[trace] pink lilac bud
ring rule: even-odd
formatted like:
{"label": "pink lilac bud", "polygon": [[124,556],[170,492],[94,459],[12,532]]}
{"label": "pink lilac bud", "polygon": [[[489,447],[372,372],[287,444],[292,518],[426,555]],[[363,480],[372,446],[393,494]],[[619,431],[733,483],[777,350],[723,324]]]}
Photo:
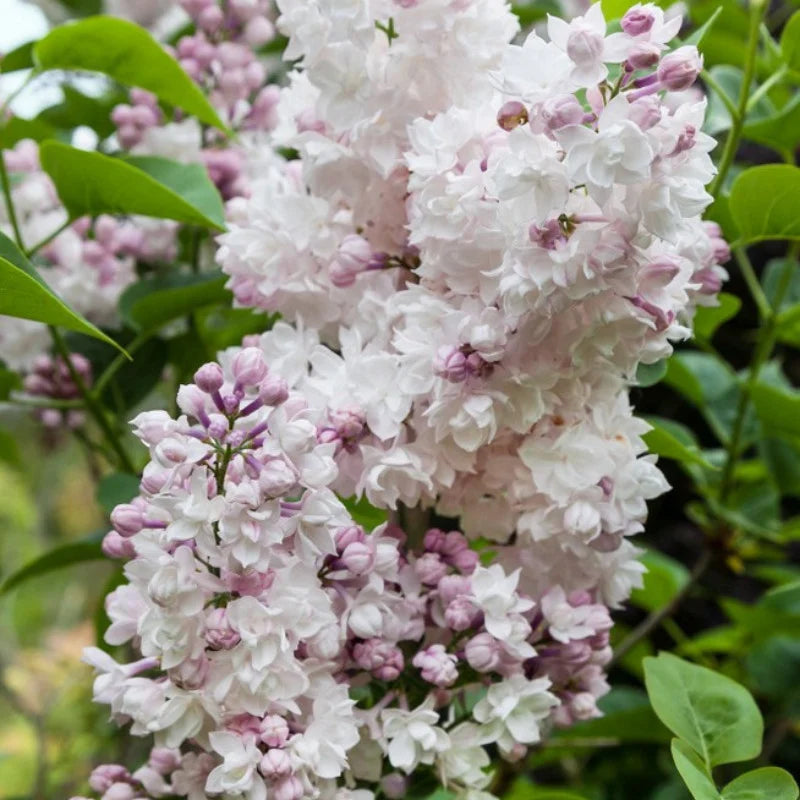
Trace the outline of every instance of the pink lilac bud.
{"label": "pink lilac bud", "polygon": [[632,47],[628,54],[627,63],[632,70],[649,69],[658,64],[661,54],[661,49],[655,44],[648,42],[639,42]]}
{"label": "pink lilac bud", "polygon": [[303,785],[297,777],[293,775],[289,775],[280,779],[273,787],[272,797],[275,800],[301,800],[304,793]]}
{"label": "pink lilac bud", "polygon": [[93,770],[89,778],[89,785],[95,792],[102,793],[106,792],[113,784],[120,782],[126,782],[131,780],[131,776],[128,770],[121,765],[115,764],[104,764],[97,767]]}
{"label": "pink lilac bud", "polygon": [[297,474],[293,471],[291,466],[281,459],[274,459],[267,462],[264,466],[259,475],[259,486],[268,498],[279,497],[289,491],[297,482]]}
{"label": "pink lilac bud", "polygon": [[404,667],[404,660],[402,652],[397,646],[376,638],[372,638],[356,644],[353,648],[352,656],[355,662],[360,668],[371,673],[380,680],[389,681],[395,680],[401,673]]}
{"label": "pink lilac bud", "polygon": [[448,604],[458,597],[471,595],[471,582],[469,578],[459,575],[445,575],[439,582],[437,590],[443,603]]}
{"label": "pink lilac bud", "polygon": [[466,643],[464,655],[469,665],[478,672],[488,672],[494,670],[501,662],[500,644],[489,633],[479,633]]}
{"label": "pink lilac bud", "polygon": [[440,552],[445,559],[451,558],[469,547],[466,537],[459,531],[451,531],[446,534]]}
{"label": "pink lilac bud", "polygon": [[132,542],[128,539],[123,537],[116,531],[111,531],[104,536],[101,545],[102,552],[105,556],[112,559],[129,559],[136,557],[136,551]]}
{"label": "pink lilac bud", "polygon": [[224,22],[224,14],[221,8],[215,5],[206,8],[199,14],[197,20],[199,27],[208,32],[213,33],[219,30],[222,26]]}
{"label": "pink lilac bud", "polygon": [[451,345],[444,345],[438,348],[433,364],[435,374],[451,382],[461,382],[465,380],[467,376],[467,370],[466,357],[460,349]]}
{"label": "pink lilac bud", "polygon": [[636,6],[630,9],[625,13],[620,22],[623,31],[630,36],[638,36],[648,32],[651,30],[655,21],[655,17],[651,9]]}
{"label": "pink lilac bud", "polygon": [[401,800],[407,796],[408,788],[408,778],[400,773],[394,772],[384,776],[381,780],[380,785],[388,800]]}
{"label": "pink lilac bud", "polygon": [[148,761],[148,765],[156,772],[161,775],[169,775],[179,767],[181,762],[181,756],[180,751],[164,747],[156,747],[151,750]]}
{"label": "pink lilac bud", "polygon": [[275,748],[282,747],[288,740],[290,733],[287,721],[282,717],[277,715],[266,715],[260,723],[260,740],[269,747]]}
{"label": "pink lilac bud", "polygon": [[658,97],[650,95],[638,99],[630,104],[628,115],[629,119],[637,125],[643,131],[649,130],[660,122],[662,115],[662,105]]}
{"label": "pink lilac bud", "polygon": [[117,532],[124,537],[130,537],[140,532],[144,526],[144,518],[141,510],[132,504],[122,504],[115,507],[110,516],[112,524]]}
{"label": "pink lilac bud", "polygon": [[452,556],[449,561],[453,567],[468,575],[472,573],[479,562],[479,555],[476,551],[469,549],[464,549]]}
{"label": "pink lilac bud", "polygon": [[334,285],[340,288],[346,288],[353,284],[358,274],[367,269],[373,254],[372,248],[364,238],[356,234],[351,234],[344,237],[334,258],[329,267],[329,275]]}
{"label": "pink lilac bud", "polygon": [[423,679],[439,687],[451,686],[458,678],[458,672],[456,667],[457,657],[448,653],[442,644],[434,644],[419,652],[415,655],[412,662],[414,666],[421,670]]}
{"label": "pink lilac bud", "polygon": [[265,405],[274,407],[279,405],[286,401],[289,395],[288,384],[284,379],[276,375],[268,374],[266,378],[259,384],[258,389],[260,399]]}
{"label": "pink lilac bud", "polygon": [[344,549],[341,558],[342,564],[347,570],[355,575],[363,575],[371,571],[375,563],[375,550],[371,543],[363,542],[353,542]]}
{"label": "pink lilac bud", "polygon": [[663,87],[672,91],[682,91],[693,85],[702,68],[702,59],[698,52],[696,47],[689,45],[681,47],[665,56],[660,62],[657,73],[659,82]]}
{"label": "pink lilac bud", "polygon": [[448,627],[455,631],[464,631],[474,626],[480,615],[476,610],[473,604],[468,597],[460,596],[452,600],[447,607],[444,614],[445,621]]}
{"label": "pink lilac bud", "polygon": [[713,268],[705,268],[695,272],[692,276],[692,282],[700,285],[699,293],[709,295],[715,295],[720,291],[722,284],[722,277],[715,272]]}
{"label": "pink lilac bud", "polygon": [[268,778],[277,778],[289,775],[292,771],[291,759],[286,751],[281,749],[273,748],[268,751],[264,755],[260,762],[259,767],[261,774]]}
{"label": "pink lilac bud", "polygon": [[579,124],[583,121],[586,112],[575,96],[571,94],[564,94],[545,101],[540,108],[540,115],[547,129],[553,132],[569,125]]}
{"label": "pink lilac bud", "polygon": [[589,692],[578,692],[572,698],[569,704],[572,715],[575,720],[586,720],[601,716],[596,703],[596,698]]}
{"label": "pink lilac bud", "polygon": [[134,800],[137,794],[133,787],[130,783],[121,782],[112,784],[101,796],[101,800]]}
{"label": "pink lilac bud", "polygon": [[566,48],[567,56],[577,65],[591,65],[601,58],[603,50],[603,36],[593,30],[581,29],[571,32],[567,39]]}
{"label": "pink lilac bud", "polygon": [[441,552],[445,545],[447,535],[446,532],[436,528],[431,528],[424,534],[423,545],[425,550],[431,552]]}
{"label": "pink lilac bud", "polygon": [[242,349],[236,356],[233,363],[233,373],[236,380],[237,384],[244,386],[254,386],[258,384],[266,377],[268,369],[264,357],[263,353],[260,349],[252,347]]}
{"label": "pink lilac bud", "polygon": [[180,665],[169,671],[170,680],[177,686],[186,690],[196,690],[200,689],[204,686],[210,670],[210,662],[204,655],[200,657],[183,661]]}
{"label": "pink lilac bud", "polygon": [[498,124],[503,130],[510,131],[528,122],[529,116],[527,108],[520,101],[507,101],[499,110],[497,114],[497,120]]}
{"label": "pink lilac bud", "polygon": [[273,40],[275,36],[275,29],[272,23],[265,17],[259,16],[253,18],[246,24],[244,32],[244,38],[248,45],[258,48]]}
{"label": "pink lilac bud", "polygon": [[214,362],[210,362],[203,365],[194,373],[194,383],[203,391],[210,394],[219,390],[224,385],[224,378],[221,366]]}
{"label": "pink lilac bud", "polygon": [[337,529],[334,534],[334,538],[338,549],[340,553],[352,543],[361,543],[365,542],[366,537],[364,529],[361,526],[355,525],[350,526]]}
{"label": "pink lilac bud", "polygon": [[424,554],[414,563],[414,568],[417,575],[423,584],[430,586],[436,586],[442,578],[447,573],[448,565],[441,558],[439,554],[429,552]]}
{"label": "pink lilac bud", "polygon": [[226,650],[231,649],[239,643],[240,639],[240,635],[231,626],[227,617],[227,612],[225,608],[215,608],[206,616],[206,623],[205,638],[209,647],[214,650]]}

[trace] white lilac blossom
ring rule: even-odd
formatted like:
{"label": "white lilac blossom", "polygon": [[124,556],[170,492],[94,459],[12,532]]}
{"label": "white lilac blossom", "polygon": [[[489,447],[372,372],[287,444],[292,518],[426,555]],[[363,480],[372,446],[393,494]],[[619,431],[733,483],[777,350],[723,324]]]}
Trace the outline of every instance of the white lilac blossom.
{"label": "white lilac blossom", "polygon": [[[715,302],[728,252],[717,227],[702,223],[714,141],[700,132],[706,104],[676,100],[701,69],[695,48],[666,49],[678,26],[650,4],[629,10],[618,33],[609,34],[598,5],[570,23],[549,21],[549,41],[532,34],[516,45],[517,21],[503,1],[334,3],[281,0],[276,26],[290,40],[285,56],[296,65],[276,107],[271,145],[298,154],[291,161],[258,147],[244,166],[250,196],[232,198],[218,256],[239,305],[280,312],[284,320],[204,366],[178,396],[182,418],[151,411],[134,420],[136,434],[151,450],[139,497],[115,510],[105,552],[127,560],[127,583],[109,596],[109,642],[132,641],[144,660],[120,666],[93,652],[97,696],[134,735],[154,734],[156,746],[175,754],[157,789],[148,767],[129,775],[112,764],[97,781],[103,798],[218,794],[251,800],[370,797],[374,787],[399,797],[418,773],[434,774],[459,797],[487,797],[489,746],[512,761],[545,737],[549,728],[597,716],[609,656],[609,610],[626,599],[644,569],[629,538],[643,530],[648,501],[669,488],[641,439],[648,426],[633,416],[627,392],[639,366],[668,356],[673,342],[689,336],[695,307]],[[360,497],[393,512],[393,521],[366,532],[338,498]],[[449,516],[456,531],[393,523],[414,518],[411,510]],[[469,689],[482,692],[471,714],[453,699]]]}

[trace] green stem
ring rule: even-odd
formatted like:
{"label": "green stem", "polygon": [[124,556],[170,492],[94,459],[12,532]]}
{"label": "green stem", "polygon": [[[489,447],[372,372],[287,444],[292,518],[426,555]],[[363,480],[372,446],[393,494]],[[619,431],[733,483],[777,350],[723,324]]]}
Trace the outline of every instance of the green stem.
{"label": "green stem", "polygon": [[10,404],[36,408],[71,410],[83,408],[83,403],[78,400],[71,400],[34,396],[12,393],[8,400]]}
{"label": "green stem", "polygon": [[747,105],[748,113],[771,89],[785,78],[788,72],[788,67],[783,65],[764,82],[752,95],[749,99]]}
{"label": "green stem", "polygon": [[0,182],[2,185],[2,190],[6,205],[9,219],[17,246],[24,251],[24,246],[12,197],[9,176],[5,164],[4,155],[2,149],[0,149]]}
{"label": "green stem", "polygon": [[72,224],[72,220],[68,219],[51,233],[36,244],[25,251],[25,255],[30,258],[40,250],[51,242],[59,235],[63,232]]}
{"label": "green stem", "polygon": [[772,309],[769,301],[765,295],[745,248],[739,247],[734,250],[734,254],[741,274],[747,285],[758,311],[759,316],[762,321],[766,320],[772,312]]}
{"label": "green stem", "polygon": [[746,116],[749,96],[755,72],[757,49],[759,38],[759,31],[766,4],[765,2],[751,3],[749,33],[746,47],[744,73],[737,108],[732,120],[732,126],[725,143],[717,174],[710,188],[710,193],[716,198],[720,191],[734,159],[741,137]]}
{"label": "green stem", "polygon": [[63,360],[70,374],[72,380],[81,395],[85,408],[96,421],[108,443],[118,458],[120,467],[125,471],[135,475],[137,471],[110,424],[101,405],[88,390],[84,381],[73,365],[70,352],[61,335],[55,327],[49,326],[50,333],[56,350]]}
{"label": "green stem", "polygon": [[[92,388],[91,393],[98,401],[104,390],[119,370],[121,368],[130,362],[127,356],[120,353],[109,365],[99,377]],[[152,333],[143,333],[134,338],[125,348],[127,353],[131,356],[152,337]]]}
{"label": "green stem", "polygon": [[725,90],[707,70],[703,70],[700,76],[703,82],[717,94],[730,114],[732,120],[736,118],[738,111],[736,104],[729,96]]}
{"label": "green stem", "polygon": [[730,439],[726,447],[727,454],[721,477],[719,499],[722,504],[729,497],[734,485],[734,474],[741,449],[745,422],[752,392],[758,381],[761,370],[771,355],[777,339],[779,316],[781,304],[789,287],[793,270],[793,262],[797,256],[797,247],[793,244],[789,254],[789,263],[785,265],[774,299],[760,330],[746,380],[741,388]]}

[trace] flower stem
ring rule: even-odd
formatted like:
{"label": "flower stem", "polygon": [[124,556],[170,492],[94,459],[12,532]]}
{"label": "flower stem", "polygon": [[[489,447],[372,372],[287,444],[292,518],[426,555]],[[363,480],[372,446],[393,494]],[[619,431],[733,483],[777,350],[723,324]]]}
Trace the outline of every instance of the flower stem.
{"label": "flower stem", "polygon": [[766,3],[752,3],[750,9],[750,23],[746,48],[744,73],[737,106],[736,113],[732,115],[732,126],[725,143],[717,174],[709,190],[712,196],[717,199],[734,159],[741,137],[747,113],[751,87],[755,73],[756,60],[760,26],[766,7]]}
{"label": "flower stem", "polygon": [[9,176],[5,164],[4,155],[2,149],[0,149],[0,182],[2,185],[2,190],[6,205],[9,219],[17,246],[24,251],[24,246],[12,197]]}

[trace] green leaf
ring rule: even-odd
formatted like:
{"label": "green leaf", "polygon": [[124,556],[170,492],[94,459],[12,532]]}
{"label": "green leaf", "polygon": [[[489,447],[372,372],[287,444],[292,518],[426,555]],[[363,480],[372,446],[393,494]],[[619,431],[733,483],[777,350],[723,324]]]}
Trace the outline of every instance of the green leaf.
{"label": "green leaf", "polygon": [[636,384],[644,389],[660,382],[667,372],[667,359],[663,359],[653,364],[639,364],[636,374]]}
{"label": "green leaf", "polygon": [[756,644],[747,652],[745,664],[754,690],[780,700],[793,695],[800,696],[800,686],[798,686],[797,676],[800,672],[800,640],[791,636],[779,634]]}
{"label": "green leaf", "polygon": [[105,558],[100,547],[104,533],[97,533],[83,540],[59,546],[40,556],[7,577],[0,585],[0,595],[4,594],[31,579],[74,564]]}
{"label": "green leaf", "polygon": [[649,550],[639,559],[647,569],[644,579],[644,584],[642,588],[633,590],[630,600],[633,604],[650,612],[665,606],[683,589],[689,578],[689,572],[683,564],[655,550]]}
{"label": "green leaf", "polygon": [[744,773],[726,785],[722,790],[721,794],[722,800],[798,800],[798,788],[797,784],[790,774],[784,770],[777,767],[764,767]]}
{"label": "green leaf", "polygon": [[621,18],[625,13],[634,3],[632,0],[601,0],[601,7],[606,20],[612,20]]}
{"label": "green leaf", "polygon": [[108,515],[117,505],[128,502],[139,494],[139,477],[126,473],[112,473],[101,480],[97,488],[97,499],[99,504]]}
{"label": "green leaf", "polygon": [[781,435],[800,436],[800,392],[781,388],[761,383],[752,388],[750,395],[757,414],[765,431],[770,434]]}
{"label": "green leaf", "polygon": [[742,304],[740,298],[724,292],[718,295],[719,305],[712,307],[703,306],[697,309],[693,325],[695,334],[699,339],[710,340],[719,327],[738,313]]}
{"label": "green leaf", "polygon": [[40,147],[40,160],[43,168],[51,177],[61,200],[73,219],[102,213],[121,214],[138,214],[211,227],[220,230],[224,229],[224,213],[221,200],[205,169],[199,164],[184,165],[157,157],[122,159],[82,150],[49,140]]}
{"label": "green leaf", "polygon": [[76,331],[104,341],[124,353],[125,351],[113,340],[83,317],[69,308],[44,282],[24,255],[11,240],[0,233],[0,313],[12,317],[27,319]]}
{"label": "green leaf", "polygon": [[209,273],[180,275],[149,278],[138,282],[127,289],[120,298],[119,306],[122,317],[135,330],[148,331],[156,330],[171,321],[183,317],[197,309],[213,304],[230,304],[231,300],[230,292],[224,288],[227,278],[218,271]]}
{"label": "green leaf", "polygon": [[707,20],[688,37],[683,42],[684,45],[693,45],[699,47],[702,42],[710,32],[714,24],[723,11],[723,7],[720,4]]}
{"label": "green leaf", "polygon": [[760,754],[763,731],[763,721],[756,703],[745,688],[726,676],[688,662],[668,653],[662,653],[657,657],[646,658],[644,662],[646,688],[656,715],[674,734],[684,740],[702,759],[709,768],[721,764],[747,760]]}
{"label": "green leaf", "polygon": [[780,44],[783,60],[789,68],[796,71],[800,71],[800,11],[796,11],[791,17],[785,25],[781,35]]}
{"label": "green leaf", "polygon": [[183,70],[175,59],[143,28],[126,20],[105,16],[94,16],[81,21],[63,25],[54,29],[34,46],[34,60],[41,70],[59,69],[100,72],[125,85],[147,89],[166,104],[179,108],[206,123],[223,131],[227,129],[201,90]]}
{"label": "green leaf", "polygon": [[36,41],[30,41],[22,44],[1,56],[0,59],[0,73],[8,73],[20,70],[29,69],[34,66],[33,57],[33,51]]}
{"label": "green leaf", "polygon": [[648,416],[643,418],[653,428],[642,437],[649,450],[657,455],[686,464],[696,464],[708,469],[716,469],[713,465],[704,458],[691,431],[685,426],[679,423],[659,417]]}
{"label": "green leaf", "polygon": [[683,741],[679,739],[673,739],[671,745],[671,753],[676,767],[694,800],[720,800],[720,796],[706,766],[695,752]]}
{"label": "green leaf", "polygon": [[792,151],[800,141],[800,97],[795,97],[781,109],[767,117],[747,122],[743,129],[744,138],[771,148],[781,154]]}
{"label": "green leaf", "polygon": [[741,237],[739,244],[744,245],[771,239],[800,239],[800,168],[784,164],[769,164],[745,169],[734,181],[730,196],[730,211]]}
{"label": "green leaf", "polygon": [[385,510],[376,508],[370,504],[365,496],[358,500],[354,498],[341,498],[342,502],[355,522],[363,527],[368,531],[372,530],[387,521],[389,513]]}
{"label": "green leaf", "polygon": [[800,497],[800,441],[772,437],[764,435],[758,441],[759,454],[767,466],[768,471],[782,494]]}
{"label": "green leaf", "polygon": [[113,133],[117,128],[111,118],[111,113],[114,107],[125,100],[125,95],[121,92],[115,92],[99,97],[89,96],[68,85],[62,85],[64,96],[62,101],[41,111],[36,119],[50,126],[65,131],[71,131],[80,126],[86,126],[94,130],[102,141]]}
{"label": "green leaf", "polygon": [[[732,121],[729,111],[715,89],[709,89],[710,98],[703,130],[710,134],[715,135],[730,128]],[[740,94],[743,80],[743,69],[727,64],[722,64],[709,69],[709,74],[725,93],[735,104]],[[748,118],[751,122],[757,120],[765,119],[775,115],[776,109],[769,97],[763,95],[748,112]]]}
{"label": "green leaf", "polygon": [[40,119],[26,119],[14,116],[9,119],[4,123],[0,124],[0,148],[11,149],[20,141],[24,139],[32,139],[37,142],[52,138],[56,135],[56,131],[51,125]]}
{"label": "green leaf", "polygon": [[503,800],[585,800],[582,797],[571,792],[557,787],[537,786],[527,776],[522,776],[516,780],[508,791],[504,795]]}

